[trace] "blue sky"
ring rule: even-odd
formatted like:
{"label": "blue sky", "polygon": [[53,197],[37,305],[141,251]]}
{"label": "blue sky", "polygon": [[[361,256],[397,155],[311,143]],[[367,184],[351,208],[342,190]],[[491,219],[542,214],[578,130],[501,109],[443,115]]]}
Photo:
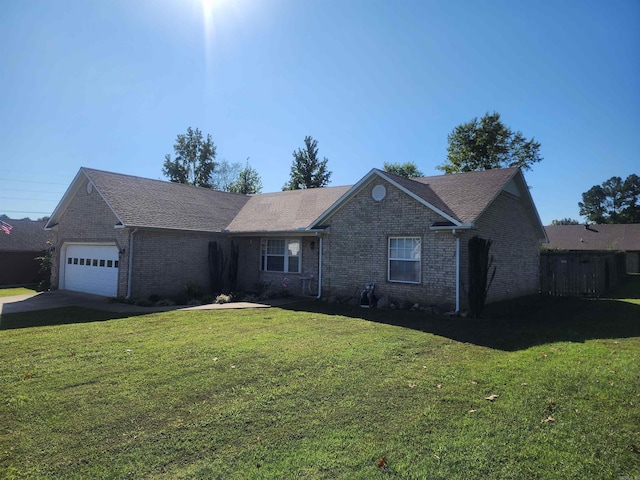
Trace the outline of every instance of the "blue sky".
{"label": "blue sky", "polygon": [[318,140],[319,154],[328,158],[332,185],[352,184],[383,162],[414,162],[427,176],[441,173],[435,167],[446,160],[447,136],[455,126],[491,111],[499,112],[505,124],[540,142],[543,161],[525,174],[544,225],[563,217],[579,218],[577,204],[583,192],[613,176],[640,175],[640,2],[636,0],[589,1],[557,0],[522,1],[230,0],[9,0],[3,3],[0,19],[0,164],[0,211],[13,218],[40,217],[51,213],[81,166],[159,179],[165,154],[172,153],[176,135],[192,126],[212,135],[221,161],[249,163],[261,174],[264,192],[279,191],[288,178],[294,151],[308,134]]}

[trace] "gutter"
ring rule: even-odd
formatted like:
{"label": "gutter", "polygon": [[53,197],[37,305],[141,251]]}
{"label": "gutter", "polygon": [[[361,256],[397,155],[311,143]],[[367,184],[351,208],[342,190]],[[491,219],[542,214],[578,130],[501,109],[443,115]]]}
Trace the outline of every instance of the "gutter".
{"label": "gutter", "polygon": [[456,289],[455,298],[456,305],[455,310],[457,314],[460,310],[460,238],[455,229],[452,232],[456,239],[456,244],[455,277],[456,277],[455,282]]}
{"label": "gutter", "polygon": [[319,300],[321,299],[322,287],[322,272],[323,250],[323,236],[319,236],[319,254],[318,277],[318,292],[317,299]]}
{"label": "gutter", "polygon": [[130,233],[129,244],[129,257],[128,270],[127,289],[127,293],[126,298],[128,301],[131,297],[132,285],[133,261],[133,257],[134,235],[139,229],[135,229]]}

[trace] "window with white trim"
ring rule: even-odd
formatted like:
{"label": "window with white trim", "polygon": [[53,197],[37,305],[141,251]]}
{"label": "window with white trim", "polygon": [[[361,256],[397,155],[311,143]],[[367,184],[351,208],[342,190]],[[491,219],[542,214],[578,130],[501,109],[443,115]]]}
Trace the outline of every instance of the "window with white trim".
{"label": "window with white trim", "polygon": [[421,237],[390,237],[388,244],[388,279],[390,282],[421,283]]}
{"label": "window with white trim", "polygon": [[299,273],[301,264],[301,241],[297,239],[269,238],[264,238],[261,242],[261,270],[266,271],[293,273]]}

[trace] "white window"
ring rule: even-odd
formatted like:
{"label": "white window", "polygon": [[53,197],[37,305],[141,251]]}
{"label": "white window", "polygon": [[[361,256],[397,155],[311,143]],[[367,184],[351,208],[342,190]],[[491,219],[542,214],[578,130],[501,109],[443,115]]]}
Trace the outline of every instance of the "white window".
{"label": "white window", "polygon": [[268,239],[263,239],[261,243],[261,270],[268,271],[294,273],[299,273],[301,264],[301,244],[300,240],[294,239],[270,238]]}
{"label": "white window", "polygon": [[390,237],[388,247],[388,280],[392,282],[417,283],[421,282],[421,237]]}

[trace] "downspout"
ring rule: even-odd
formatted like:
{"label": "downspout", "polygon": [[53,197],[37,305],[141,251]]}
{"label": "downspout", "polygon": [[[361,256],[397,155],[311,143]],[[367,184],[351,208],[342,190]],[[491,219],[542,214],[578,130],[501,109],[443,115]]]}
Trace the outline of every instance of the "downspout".
{"label": "downspout", "polygon": [[322,287],[321,288],[322,282],[322,272],[323,250],[323,236],[319,236],[319,255],[318,278],[318,292],[317,299],[321,299]]}
{"label": "downspout", "polygon": [[127,290],[127,294],[126,298],[128,301],[131,297],[132,287],[132,282],[133,260],[133,248],[134,242],[133,244],[134,234],[139,230],[135,229],[130,233],[129,244],[129,256],[128,271]]}
{"label": "downspout", "polygon": [[456,280],[455,278],[456,287],[456,291],[455,295],[456,299],[456,306],[455,310],[457,314],[460,310],[460,238],[455,229],[452,232],[456,239],[456,261],[455,272]]}

